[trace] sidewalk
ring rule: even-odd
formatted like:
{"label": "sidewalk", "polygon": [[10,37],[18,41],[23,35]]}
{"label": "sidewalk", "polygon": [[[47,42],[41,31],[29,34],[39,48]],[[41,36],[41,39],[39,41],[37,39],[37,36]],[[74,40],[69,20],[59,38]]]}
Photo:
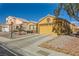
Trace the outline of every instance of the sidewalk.
{"label": "sidewalk", "polygon": [[38,34],[28,34],[26,37],[26,35],[22,37],[14,39],[11,39],[3,37],[0,36],[0,42],[7,42],[19,40],[24,39],[30,37],[37,35],[40,35]]}
{"label": "sidewalk", "polygon": [[0,37],[0,42],[7,42],[12,40],[4,37]]}

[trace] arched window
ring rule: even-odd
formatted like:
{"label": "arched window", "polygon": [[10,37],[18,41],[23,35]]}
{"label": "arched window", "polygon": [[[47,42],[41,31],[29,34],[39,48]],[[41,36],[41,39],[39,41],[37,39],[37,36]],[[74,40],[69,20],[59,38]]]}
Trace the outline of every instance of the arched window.
{"label": "arched window", "polygon": [[51,19],[50,21],[50,18],[47,18],[47,23],[50,23]]}

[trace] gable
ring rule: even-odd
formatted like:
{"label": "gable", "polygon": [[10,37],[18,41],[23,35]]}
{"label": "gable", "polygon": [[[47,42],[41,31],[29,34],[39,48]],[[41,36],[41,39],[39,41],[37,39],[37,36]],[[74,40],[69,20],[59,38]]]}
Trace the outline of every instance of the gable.
{"label": "gable", "polygon": [[16,22],[15,20],[16,24],[22,24],[24,22],[19,19],[16,19]]}
{"label": "gable", "polygon": [[42,19],[41,20],[38,24],[43,24],[52,23],[55,18],[56,17],[48,16]]}
{"label": "gable", "polygon": [[30,21],[28,25],[36,25],[36,23],[31,22]]}

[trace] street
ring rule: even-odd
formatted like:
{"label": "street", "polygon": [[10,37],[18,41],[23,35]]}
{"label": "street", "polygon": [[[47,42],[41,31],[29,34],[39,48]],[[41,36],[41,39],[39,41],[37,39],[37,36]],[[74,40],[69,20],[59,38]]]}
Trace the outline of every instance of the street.
{"label": "street", "polygon": [[20,56],[20,54],[12,51],[1,44],[0,45],[0,56]]}
{"label": "street", "polygon": [[[16,40],[8,42],[4,42],[4,45],[9,48],[19,53],[22,53],[23,50],[20,49],[27,47],[40,40],[43,38],[47,37],[48,36],[50,35],[42,35],[38,34],[40,35],[36,35],[32,36],[32,34],[30,37],[26,37],[25,39]],[[19,51],[21,52],[18,52]]]}

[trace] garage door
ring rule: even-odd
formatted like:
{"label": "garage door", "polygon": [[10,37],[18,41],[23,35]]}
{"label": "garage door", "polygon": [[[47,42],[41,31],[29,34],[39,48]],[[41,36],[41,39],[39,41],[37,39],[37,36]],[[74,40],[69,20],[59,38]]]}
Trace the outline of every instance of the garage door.
{"label": "garage door", "polygon": [[52,26],[50,25],[46,25],[44,26],[40,26],[39,29],[40,34],[47,34],[52,33]]}

